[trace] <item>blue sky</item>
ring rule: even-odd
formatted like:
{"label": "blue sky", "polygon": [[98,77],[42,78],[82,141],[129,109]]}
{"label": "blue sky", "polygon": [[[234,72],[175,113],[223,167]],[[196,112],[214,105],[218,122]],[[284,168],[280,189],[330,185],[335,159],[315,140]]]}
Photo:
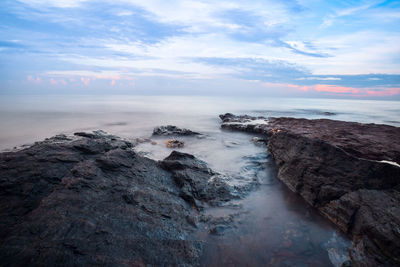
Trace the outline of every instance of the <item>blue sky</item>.
{"label": "blue sky", "polygon": [[171,94],[220,94],[327,97],[400,99],[400,1],[321,1],[311,0],[257,1],[207,1],[118,0],[112,1],[90,0],[3,0],[0,9],[0,93],[86,93]]}

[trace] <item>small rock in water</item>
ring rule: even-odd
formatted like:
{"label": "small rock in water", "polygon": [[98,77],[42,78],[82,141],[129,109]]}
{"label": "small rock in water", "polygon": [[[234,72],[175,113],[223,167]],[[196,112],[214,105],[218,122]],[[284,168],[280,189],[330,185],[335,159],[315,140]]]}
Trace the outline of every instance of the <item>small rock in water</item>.
{"label": "small rock in water", "polygon": [[138,144],[149,142],[150,142],[152,141],[148,138],[144,138],[138,137],[137,139],[136,137],[134,141]]}
{"label": "small rock in water", "polygon": [[188,129],[182,128],[180,128],[176,126],[170,125],[166,125],[168,126],[161,126],[154,128],[153,133],[153,135],[165,135],[163,136],[170,135],[178,135],[182,136],[195,135],[200,135],[200,133],[195,132]]}
{"label": "small rock in water", "polygon": [[173,139],[169,140],[166,140],[165,142],[168,148],[180,148],[184,146],[184,142],[183,141],[175,140],[177,139]]}
{"label": "small rock in water", "polygon": [[236,141],[228,140],[224,141],[223,140],[224,145],[229,148],[231,147],[235,147],[239,145],[240,145],[240,143]]}
{"label": "small rock in water", "polygon": [[265,145],[267,144],[267,140],[259,137],[254,137],[251,139],[254,144],[259,145]]}
{"label": "small rock in water", "polygon": [[153,141],[151,141],[152,146],[153,145],[157,145],[157,142]]}

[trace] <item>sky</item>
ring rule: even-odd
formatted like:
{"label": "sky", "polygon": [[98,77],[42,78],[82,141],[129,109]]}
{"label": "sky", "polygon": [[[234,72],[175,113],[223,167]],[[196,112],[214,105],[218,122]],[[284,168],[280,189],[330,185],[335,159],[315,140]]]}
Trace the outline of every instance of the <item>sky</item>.
{"label": "sky", "polygon": [[366,98],[400,100],[400,1],[344,1],[290,0],[272,1],[266,0],[228,1],[195,0],[189,1],[171,0],[3,0],[0,6],[0,94],[80,94],[153,94],[277,96],[347,98]]}

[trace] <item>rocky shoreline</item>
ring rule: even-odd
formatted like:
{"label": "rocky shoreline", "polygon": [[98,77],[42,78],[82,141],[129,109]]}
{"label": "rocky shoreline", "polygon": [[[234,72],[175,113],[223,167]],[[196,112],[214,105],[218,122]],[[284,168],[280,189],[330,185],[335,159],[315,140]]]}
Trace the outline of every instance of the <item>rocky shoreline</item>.
{"label": "rocky shoreline", "polygon": [[[218,207],[232,200],[244,197],[252,186],[232,186],[225,182],[224,175],[210,169],[206,163],[189,154],[171,150],[170,155],[159,161],[149,159],[136,152],[134,147],[143,140],[129,141],[101,131],[79,132],[71,136],[59,135],[11,152],[0,153],[0,256],[0,266],[87,265],[118,266],[175,265],[180,266],[199,266],[204,242],[188,238],[202,226],[215,236],[222,233],[225,222],[205,215],[204,211],[209,207]],[[288,118],[266,118],[226,114],[221,116],[223,129],[244,131],[258,134],[252,139],[256,145],[267,146],[279,170],[278,176],[290,189],[298,194],[351,237],[354,243],[345,265],[362,266],[397,266],[400,262],[400,155],[400,128],[383,125],[363,124],[325,120],[311,120]],[[200,133],[170,125],[154,128],[153,136],[177,137],[190,136],[205,137]],[[153,143],[151,139],[143,141]]]}
{"label": "rocky shoreline", "polygon": [[188,240],[187,236],[196,229],[198,223],[202,218],[202,207],[206,205],[217,205],[234,197],[231,193],[232,188],[216,177],[212,183],[207,182],[217,173],[207,167],[205,163],[188,154],[174,151],[165,160],[158,162],[139,155],[132,148],[136,144],[101,131],[90,133],[77,133],[73,136],[59,135],[34,144],[30,147],[18,151],[0,153],[0,266],[52,266],[56,265],[69,266],[127,266],[165,265],[184,266],[198,265],[202,242]]}
{"label": "rocky shoreline", "polygon": [[400,128],[385,125],[365,124],[328,120],[326,119],[312,120],[289,118],[269,118],[246,116],[237,116],[228,113],[220,116],[223,129],[237,130],[260,134],[264,135],[267,139],[268,149],[275,161],[279,170],[278,177],[293,191],[301,195],[308,203],[316,208],[326,217],[352,238],[354,247],[349,252],[352,266],[399,266],[400,260]]}

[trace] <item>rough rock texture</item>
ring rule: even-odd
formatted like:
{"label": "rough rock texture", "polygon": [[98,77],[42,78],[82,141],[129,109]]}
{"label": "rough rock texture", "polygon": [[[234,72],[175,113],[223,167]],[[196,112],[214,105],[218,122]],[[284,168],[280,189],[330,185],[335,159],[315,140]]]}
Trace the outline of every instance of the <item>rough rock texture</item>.
{"label": "rough rock texture", "polygon": [[386,125],[364,124],[323,119],[315,120],[288,118],[268,118],[245,116],[235,116],[231,114],[220,115],[223,122],[221,127],[225,128],[264,134],[268,137],[268,149],[274,158],[279,170],[278,177],[292,190],[300,194],[307,202],[315,207],[341,229],[352,237],[354,248],[348,253],[354,266],[400,266],[400,165],[400,128]]}
{"label": "rough rock texture", "polygon": [[173,151],[168,157],[161,161],[161,165],[166,169],[172,172],[173,179],[181,190],[181,197],[197,208],[201,208],[204,202],[214,205],[218,205],[222,202],[230,200],[235,197],[233,196],[231,187],[221,180],[217,173],[208,168],[206,163],[197,159],[192,155],[176,151]]}
{"label": "rough rock texture", "polygon": [[180,266],[188,266],[197,265],[201,246],[198,242],[186,240],[187,235],[194,230],[196,218],[200,213],[187,202],[188,199],[200,199],[205,202],[215,196],[207,196],[208,192],[219,191],[219,187],[212,189],[212,184],[208,184],[207,190],[201,190],[204,183],[200,178],[209,179],[206,174],[196,177],[195,185],[185,186],[190,180],[191,169],[196,175],[206,170],[206,166],[200,164],[193,156],[174,153],[163,162],[169,171],[162,168],[158,162],[140,156],[131,149],[132,143],[100,131],[90,133],[78,133],[74,136],[59,135],[22,150],[0,154],[0,266],[7,266],[132,266],[159,265]]}
{"label": "rough rock texture", "polygon": [[188,129],[182,128],[180,128],[176,126],[170,125],[166,125],[168,126],[161,126],[154,128],[153,133],[153,135],[160,135],[167,136],[171,135],[180,136],[199,135],[200,135],[200,133],[192,131]]}

